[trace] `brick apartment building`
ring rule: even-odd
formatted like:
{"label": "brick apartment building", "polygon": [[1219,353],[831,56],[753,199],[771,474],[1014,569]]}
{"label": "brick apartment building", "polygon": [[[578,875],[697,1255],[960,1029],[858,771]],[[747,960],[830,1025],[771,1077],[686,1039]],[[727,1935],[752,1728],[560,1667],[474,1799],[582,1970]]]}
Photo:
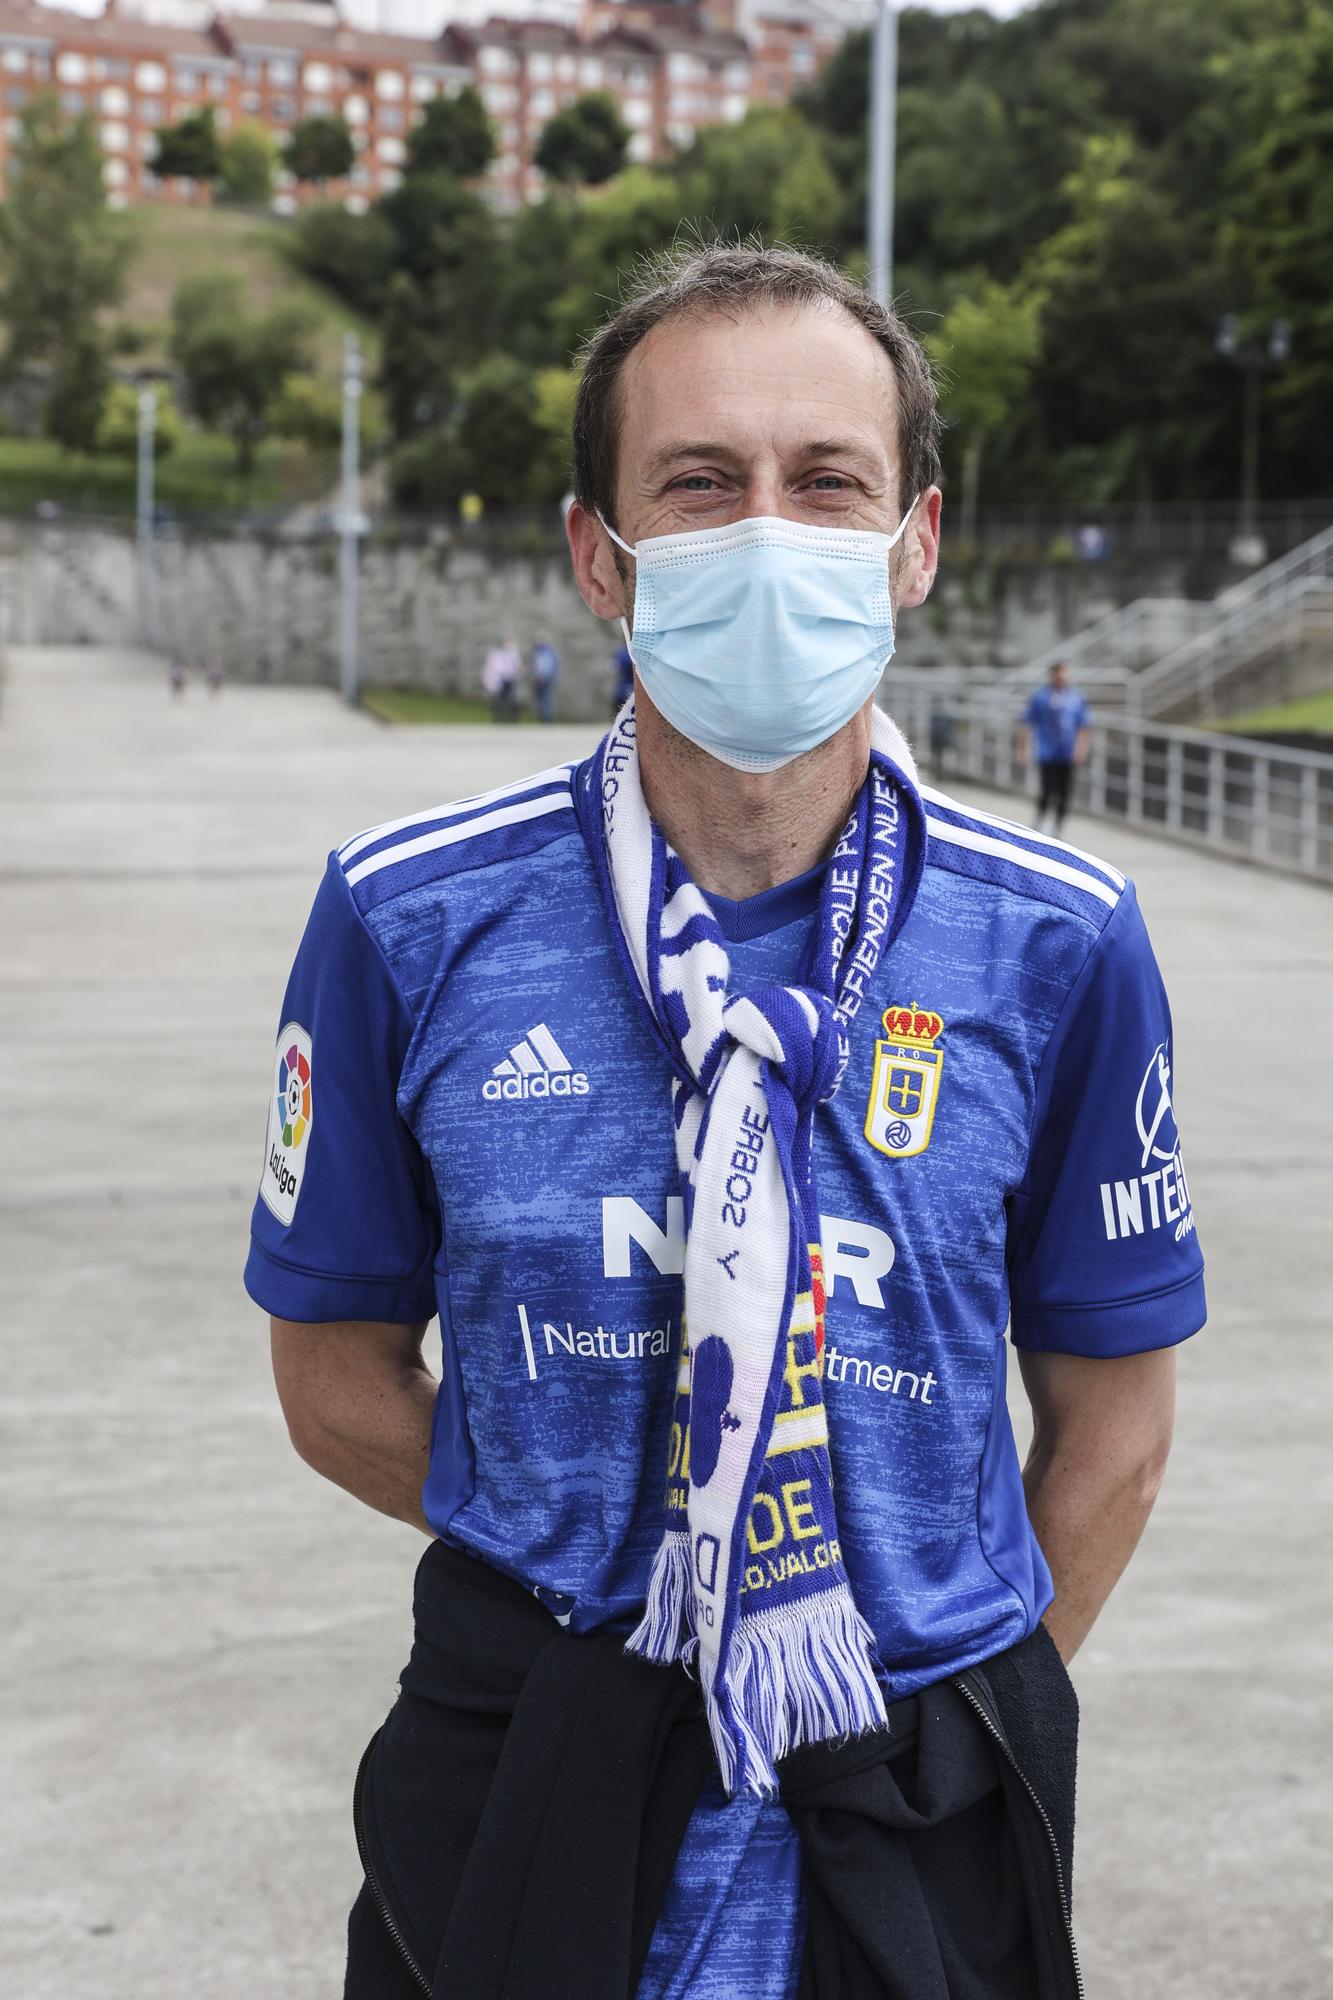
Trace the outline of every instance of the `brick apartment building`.
{"label": "brick apartment building", "polygon": [[209,104],[222,132],[245,120],[260,123],[280,141],[295,122],[313,115],[342,115],[352,132],[358,160],[348,182],[304,189],[281,175],[273,206],[288,213],[306,199],[341,199],[357,210],[400,179],[409,129],[427,101],[471,83],[478,89],[497,130],[497,154],[488,182],[497,206],[510,209],[540,194],[543,182],[531,160],[540,132],[553,113],[587,90],[609,91],[631,133],[631,159],[659,160],[705,125],[741,119],[752,104],[784,101],[813,76],[844,32],[838,15],[803,9],[801,0],[677,0],[564,0],[537,18],[463,19],[461,6],[433,38],[354,27],[329,0],[271,0],[254,11],[209,13],[194,0],[111,0],[92,18],[27,0],[0,0],[0,190],[4,185],[22,106],[38,91],[54,89],[69,114],[90,112],[98,123],[109,199],[117,205],[202,199],[191,182],[162,181],[152,172],[156,128]]}

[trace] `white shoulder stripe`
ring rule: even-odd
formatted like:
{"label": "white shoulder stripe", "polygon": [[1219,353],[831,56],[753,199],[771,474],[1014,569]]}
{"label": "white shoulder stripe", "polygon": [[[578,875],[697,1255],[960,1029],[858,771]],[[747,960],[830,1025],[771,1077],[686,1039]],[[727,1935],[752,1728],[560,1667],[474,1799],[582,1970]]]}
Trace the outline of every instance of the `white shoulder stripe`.
{"label": "white shoulder stripe", "polygon": [[1114,910],[1119,900],[1119,892],[1098,878],[1066,864],[1049,855],[1039,854],[976,830],[957,827],[934,817],[927,817],[927,827],[931,836],[950,844],[995,857],[1009,864],[1049,878],[1064,882],[1100,900]]}
{"label": "white shoulder stripe", "polygon": [[569,763],[539,772],[520,780],[478,795],[471,795],[368,829],[350,840],[339,849],[339,857],[345,864],[378,840],[415,826],[421,826],[453,816],[479,812],[505,799],[559,782],[567,784],[574,765]]}
{"label": "white shoulder stripe", "polygon": [[379,871],[397,865],[418,855],[472,839],[506,826],[516,824],[558,811],[572,810],[572,794],[566,785],[560,792],[519,802],[478,817],[415,837],[372,856],[347,871],[346,879],[351,886]]}
{"label": "white shoulder stripe", "polygon": [[1103,872],[1121,891],[1126,887],[1126,879],[1122,873],[1102,858],[1079,848],[1070,843],[1041,834],[1027,826],[975,808],[934,789],[922,786],[920,790],[922,798],[959,814],[967,819],[1038,843],[1042,848],[1056,856],[1067,853]]}

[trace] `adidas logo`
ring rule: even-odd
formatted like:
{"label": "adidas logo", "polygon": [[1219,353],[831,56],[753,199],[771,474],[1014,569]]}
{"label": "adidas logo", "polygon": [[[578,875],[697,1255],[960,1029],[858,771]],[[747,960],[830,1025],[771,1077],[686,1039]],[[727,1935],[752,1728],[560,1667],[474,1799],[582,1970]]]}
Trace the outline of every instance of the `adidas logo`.
{"label": "adidas logo", "polygon": [[493,1069],[483,1085],[482,1096],[491,1102],[582,1096],[589,1093],[589,1079],[586,1073],[575,1070],[547,1027],[540,1023],[528,1032]]}

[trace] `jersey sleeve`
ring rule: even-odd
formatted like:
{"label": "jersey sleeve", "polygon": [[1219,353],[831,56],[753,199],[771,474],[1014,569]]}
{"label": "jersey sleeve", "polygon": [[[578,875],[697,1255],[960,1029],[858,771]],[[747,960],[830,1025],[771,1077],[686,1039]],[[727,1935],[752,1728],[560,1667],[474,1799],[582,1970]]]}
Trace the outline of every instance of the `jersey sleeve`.
{"label": "jersey sleeve", "polygon": [[1040,1067],[1026,1176],[1010,1201],[1008,1244],[1012,1339],[1021,1348],[1109,1358],[1172,1345],[1195,1333],[1205,1321],[1203,1266],[1172,1101],[1174,1070],[1171,1020],[1163,984],[1130,883],[1096,945],[1054,1028]]}
{"label": "jersey sleeve", "polygon": [[435,1313],[433,1269],[440,1235],[432,1175],[399,1110],[395,1096],[414,1021],[388,965],[359,913],[335,854],[314,903],[287,987],[276,1051],[259,1193],[254,1206],[245,1282],[251,1297],[272,1315],[296,1321],[371,1320],[410,1325],[428,1319]]}

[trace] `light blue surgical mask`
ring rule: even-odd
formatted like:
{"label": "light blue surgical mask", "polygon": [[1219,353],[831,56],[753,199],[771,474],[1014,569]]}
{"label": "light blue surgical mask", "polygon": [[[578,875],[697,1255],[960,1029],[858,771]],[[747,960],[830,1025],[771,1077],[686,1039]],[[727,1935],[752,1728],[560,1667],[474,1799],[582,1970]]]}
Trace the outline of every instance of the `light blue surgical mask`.
{"label": "light blue surgical mask", "polygon": [[770,772],[831,737],[852,718],[872,694],[895,648],[888,559],[917,505],[915,499],[893,534],[808,525],[774,517],[755,517],[712,528],[644,539],[631,548],[602,520],[613,541],[636,559],[633,629],[624,633],[638,674],[653,704],[681,734],[730,767],[747,772]]}

